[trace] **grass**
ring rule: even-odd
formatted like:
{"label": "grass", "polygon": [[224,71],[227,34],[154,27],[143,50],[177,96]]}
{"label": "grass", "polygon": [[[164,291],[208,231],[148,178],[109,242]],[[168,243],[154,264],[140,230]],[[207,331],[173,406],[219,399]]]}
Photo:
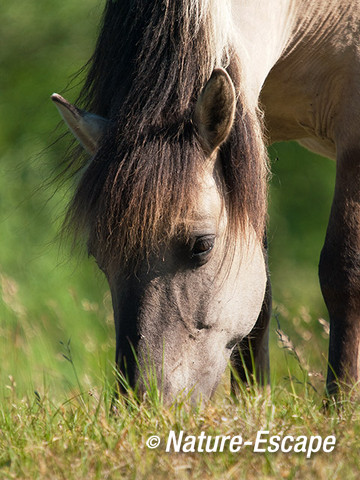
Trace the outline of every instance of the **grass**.
{"label": "grass", "polygon": [[[272,363],[271,394],[255,385],[247,389],[241,386],[238,400],[231,399],[228,380],[224,380],[211,402],[191,406],[188,401],[181,399],[169,407],[164,406],[156,390],[150,387],[144,402],[139,404],[132,393],[115,401],[115,415],[112,410],[114,377],[109,360],[107,371],[100,366],[89,373],[89,366],[82,363],[86,358],[78,355],[76,341],[59,341],[56,359],[42,372],[42,377],[25,380],[22,376],[13,376],[7,378],[0,399],[0,479],[7,479],[163,479],[171,478],[232,479],[313,479],[356,479],[360,468],[360,402],[344,395],[341,409],[331,405],[324,410],[324,383],[325,359],[321,363],[313,350],[321,352],[322,339],[309,338],[306,328],[312,321],[305,309],[300,309],[297,319],[293,324],[295,341],[281,329],[288,315],[284,306],[278,305],[271,323],[272,327],[271,355]],[[166,442],[170,431],[183,431],[185,435],[241,435],[244,441],[254,441],[259,430],[268,430],[271,435],[322,436],[336,435],[336,446],[332,453],[319,452],[306,459],[306,453],[254,453],[251,447],[243,447],[237,454],[229,451],[211,453],[166,451]],[[149,449],[146,444],[147,438],[157,434],[162,442],[156,450]],[[326,338],[327,324],[319,324]],[[24,323],[24,331],[30,327]],[[58,381],[52,382],[53,374]]]}
{"label": "grass", "polygon": [[[116,403],[117,414],[113,415],[110,410],[112,390],[108,382],[102,382],[86,393],[76,378],[72,396],[54,400],[50,392],[30,394],[20,398],[17,393],[15,379],[10,380],[0,408],[0,466],[1,478],[56,479],[178,478],[225,479],[237,478],[256,479],[284,478],[291,479],[317,478],[321,479],[356,478],[360,467],[359,449],[360,445],[360,404],[349,398],[344,398],[341,411],[332,406],[325,412],[322,407],[322,390],[316,391],[306,379],[296,383],[291,376],[274,384],[270,395],[255,386],[250,391],[243,389],[237,402],[223,391],[205,406],[193,406],[180,402],[166,409],[158,399],[148,397],[141,405],[132,400],[131,393],[128,399],[120,398]],[[255,440],[258,430],[268,430],[273,435],[319,435],[323,438],[329,435],[336,435],[336,446],[332,453],[314,453],[308,460],[305,453],[255,453],[247,446],[235,454],[228,451],[214,453],[177,453],[165,451],[166,438],[171,430],[189,435],[242,435],[244,440]],[[162,439],[159,448],[152,450],[146,446],[147,438],[156,434]]]}

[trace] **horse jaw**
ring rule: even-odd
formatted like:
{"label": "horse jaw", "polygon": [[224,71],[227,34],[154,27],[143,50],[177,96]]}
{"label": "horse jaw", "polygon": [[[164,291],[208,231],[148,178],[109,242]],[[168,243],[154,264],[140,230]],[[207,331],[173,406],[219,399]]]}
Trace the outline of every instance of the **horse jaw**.
{"label": "horse jaw", "polygon": [[94,155],[98,150],[100,141],[108,126],[109,120],[97,115],[89,113],[80,109],[68,102],[68,101],[58,94],[54,93],[51,98],[65,122],[70,130],[86,151],[92,155]]}

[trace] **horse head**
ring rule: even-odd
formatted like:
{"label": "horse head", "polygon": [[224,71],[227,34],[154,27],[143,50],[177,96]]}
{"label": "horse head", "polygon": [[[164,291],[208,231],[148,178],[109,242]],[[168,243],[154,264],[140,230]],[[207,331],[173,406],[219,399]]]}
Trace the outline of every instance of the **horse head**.
{"label": "horse head", "polygon": [[[81,181],[83,185],[101,174],[101,169],[114,170],[110,187],[104,181],[99,198],[119,195],[117,215],[108,197],[100,201],[88,215],[89,250],[106,276],[111,290],[116,330],[116,363],[122,375],[141,393],[145,392],[154,378],[166,401],[170,401],[180,393],[190,393],[194,399],[211,397],[225,369],[233,350],[254,327],[262,305],[266,282],[266,271],[261,241],[248,219],[242,219],[244,227],[235,234],[231,226],[231,206],[224,179],[224,167],[220,153],[222,145],[227,142],[234,123],[237,102],[233,82],[225,70],[215,69],[196,101],[189,120],[181,128],[181,133],[170,134],[162,129],[147,136],[145,142],[136,137],[147,158],[135,161],[129,153],[118,163],[98,153],[102,151],[109,155],[112,131],[111,121],[78,109],[56,94],[52,98],[72,132],[93,157]],[[157,169],[151,169],[151,162],[157,163],[154,152],[162,157]],[[137,147],[133,154],[140,155]],[[188,172],[181,171],[187,165]],[[130,171],[129,163],[135,165]]]}

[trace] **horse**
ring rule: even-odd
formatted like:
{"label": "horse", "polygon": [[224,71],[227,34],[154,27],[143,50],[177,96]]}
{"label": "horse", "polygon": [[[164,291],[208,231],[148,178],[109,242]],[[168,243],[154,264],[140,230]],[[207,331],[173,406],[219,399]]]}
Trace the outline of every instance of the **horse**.
{"label": "horse", "polygon": [[237,376],[243,381],[252,376],[267,385],[269,377],[268,333],[271,310],[271,289],[267,266],[266,240],[268,164],[266,147],[275,141],[296,140],[309,149],[336,160],[336,184],[328,227],[319,263],[320,284],[331,322],[326,392],[330,394],[359,381],[360,299],[360,97],[357,85],[360,73],[359,23],[360,3],[347,0],[139,0],[107,1],[95,50],[89,63],[86,80],[76,107],[56,93],[51,97],[68,126],[90,156],[82,160],[83,171],[67,213],[66,223],[87,240],[88,250],[106,276],[111,291],[115,324],[117,369],[142,396],[154,375],[166,403],[185,391],[194,399],[211,397],[229,361],[233,364],[233,390]]}

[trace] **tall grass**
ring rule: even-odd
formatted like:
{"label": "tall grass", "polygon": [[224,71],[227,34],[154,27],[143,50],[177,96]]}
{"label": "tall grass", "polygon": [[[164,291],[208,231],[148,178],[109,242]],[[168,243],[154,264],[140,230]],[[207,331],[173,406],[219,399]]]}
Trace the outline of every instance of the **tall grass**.
{"label": "tall grass", "polygon": [[[166,406],[151,391],[140,404],[129,390],[127,396],[114,400],[112,385],[104,379],[98,381],[97,386],[89,391],[81,384],[72,355],[67,349],[67,361],[72,363],[73,394],[53,397],[50,391],[18,397],[15,379],[10,379],[7,390],[0,407],[0,466],[1,478],[81,479],[130,478],[196,478],[209,479],[240,478],[253,479],[257,478],[320,479],[357,478],[360,466],[359,450],[360,406],[355,400],[344,396],[341,411],[331,404],[326,411],[322,407],[322,389],[318,390],[309,382],[308,373],[303,365],[298,366],[304,374],[302,381],[291,374],[272,385],[271,394],[255,385],[250,389],[240,388],[239,400],[233,400],[225,386],[209,404],[192,406],[187,402],[177,401],[171,406]],[[251,447],[243,447],[237,454],[227,451],[211,453],[166,451],[167,438],[171,430],[177,435],[183,430],[184,435],[240,435],[245,439],[254,441],[259,430],[269,431],[271,435],[318,436],[336,435],[336,446],[332,453],[318,452],[307,458],[305,453],[254,453]],[[145,442],[153,435],[160,436],[160,446],[152,451]],[[290,370],[289,362],[294,358],[289,352],[294,346],[287,345],[284,354],[284,362]],[[115,404],[115,412],[109,407]]]}

